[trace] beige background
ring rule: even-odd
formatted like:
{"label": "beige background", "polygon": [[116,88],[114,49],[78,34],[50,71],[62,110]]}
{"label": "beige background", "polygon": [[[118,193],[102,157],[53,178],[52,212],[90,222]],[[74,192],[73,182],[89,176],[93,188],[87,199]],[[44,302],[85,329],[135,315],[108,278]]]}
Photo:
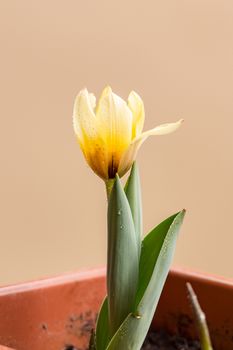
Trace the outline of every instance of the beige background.
{"label": "beige background", "polygon": [[0,285],[87,267],[104,265],[106,246],[106,227],[105,218],[106,202],[103,184],[86,165],[74,137],[71,120],[73,101],[79,90],[85,86],[98,95],[105,84],[110,84],[116,93],[126,98],[130,90],[134,89],[143,97],[146,108],[146,129],[162,122],[174,121],[179,117],[186,119],[182,129],[170,136],[151,138],[141,150],[138,160],[140,166],[143,194],[145,232],[165,217],[186,206],[188,212],[178,244],[174,264],[233,277],[232,251],[233,239],[232,225],[233,171],[232,153],[233,147],[233,0],[109,1],[10,0],[0,2],[1,74],[0,201],[1,261],[0,268]]}

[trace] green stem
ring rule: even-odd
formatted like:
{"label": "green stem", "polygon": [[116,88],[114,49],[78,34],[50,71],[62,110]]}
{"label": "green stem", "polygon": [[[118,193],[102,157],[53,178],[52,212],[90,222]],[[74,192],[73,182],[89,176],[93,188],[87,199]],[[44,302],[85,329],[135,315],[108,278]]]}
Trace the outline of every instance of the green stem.
{"label": "green stem", "polygon": [[187,283],[186,286],[187,286],[189,298],[193,309],[196,322],[199,333],[199,336],[202,350],[213,350],[210,337],[208,328],[205,315],[201,308],[196,295],[190,283]]}
{"label": "green stem", "polygon": [[106,190],[107,196],[108,201],[110,197],[110,196],[115,180],[116,179],[109,179],[105,181]]}

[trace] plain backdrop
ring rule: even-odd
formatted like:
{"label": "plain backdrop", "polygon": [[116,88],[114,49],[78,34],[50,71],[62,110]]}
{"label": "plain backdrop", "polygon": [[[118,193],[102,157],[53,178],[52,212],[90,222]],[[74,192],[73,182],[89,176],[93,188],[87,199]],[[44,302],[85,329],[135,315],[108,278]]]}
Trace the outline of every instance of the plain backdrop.
{"label": "plain backdrop", "polygon": [[174,264],[201,271],[233,277],[232,253],[233,241],[232,219],[233,201],[233,136],[233,0],[152,0],[144,1],[120,0],[116,1],[74,0],[63,1],[53,0],[12,0],[0,2],[0,48],[1,52],[0,79],[1,92],[0,115],[0,225],[1,243],[0,284],[2,285],[70,271],[104,265],[106,256],[106,198],[103,182],[87,167],[74,136],[71,119],[74,97],[84,86],[98,96],[105,85],[110,84],[115,92],[125,98],[132,89],[138,92],[144,100],[146,112],[145,129],[181,118],[186,119],[181,129],[172,135],[150,138],[140,151],[138,159],[142,183],[145,233],[167,216],[185,207],[187,214],[177,246]]}

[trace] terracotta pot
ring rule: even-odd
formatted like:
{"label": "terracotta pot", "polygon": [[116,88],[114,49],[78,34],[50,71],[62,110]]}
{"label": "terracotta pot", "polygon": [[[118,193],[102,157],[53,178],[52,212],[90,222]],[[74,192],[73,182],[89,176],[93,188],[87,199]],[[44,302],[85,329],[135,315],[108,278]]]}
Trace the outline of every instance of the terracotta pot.
{"label": "terracotta pot", "polygon": [[[33,282],[0,288],[0,343],[16,350],[57,350],[86,349],[90,331],[94,324],[98,310],[105,293],[105,269],[70,274]],[[185,282],[190,281],[199,297],[200,302],[207,316],[213,342],[216,349],[221,350],[233,350],[233,282],[182,270],[175,269],[170,273],[153,322],[151,327],[158,328],[165,328],[172,332],[178,331],[184,334],[195,336],[189,305],[186,296]],[[4,346],[0,350],[8,350]]]}

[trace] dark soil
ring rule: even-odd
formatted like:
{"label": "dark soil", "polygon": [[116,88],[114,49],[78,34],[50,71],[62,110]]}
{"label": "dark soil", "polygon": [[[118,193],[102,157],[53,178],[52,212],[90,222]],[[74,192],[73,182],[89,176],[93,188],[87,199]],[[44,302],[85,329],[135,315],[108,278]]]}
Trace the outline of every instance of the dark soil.
{"label": "dark soil", "polygon": [[[192,321],[187,315],[180,315],[177,321],[178,329],[177,328],[178,334],[172,335],[164,330],[149,331],[146,338],[141,350],[201,350],[201,347],[199,341],[188,338],[189,331],[188,333],[189,328],[193,326]],[[66,326],[66,327],[72,334],[80,336],[87,336],[89,339],[91,331],[94,327],[94,317],[90,313],[86,313],[88,314],[74,315],[70,316],[69,321]],[[84,350],[79,348],[72,344],[66,344],[62,350]],[[43,324],[42,327],[45,331],[48,328],[46,324]]]}
{"label": "dark soil", "polygon": [[[201,350],[200,344],[199,341],[188,339],[179,335],[171,335],[166,332],[162,330],[163,331],[150,331],[148,334],[141,350]],[[68,345],[63,349],[66,350],[81,350],[72,345]]]}
{"label": "dark soil", "polygon": [[187,339],[179,335],[171,335],[164,331],[150,331],[147,336],[142,348],[142,350],[201,350],[200,344],[199,341]]}

